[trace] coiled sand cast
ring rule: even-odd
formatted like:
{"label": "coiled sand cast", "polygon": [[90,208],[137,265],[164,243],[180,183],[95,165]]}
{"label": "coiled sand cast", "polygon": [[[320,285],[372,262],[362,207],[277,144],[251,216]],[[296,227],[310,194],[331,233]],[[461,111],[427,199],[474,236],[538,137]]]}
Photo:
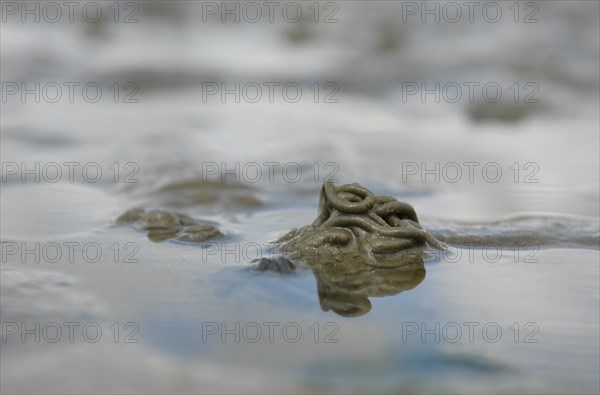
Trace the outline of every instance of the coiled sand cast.
{"label": "coiled sand cast", "polygon": [[390,196],[377,196],[357,183],[337,186],[330,182],[325,182],[320,195],[318,215],[312,224],[289,232],[274,243],[275,256],[260,259],[255,267],[256,271],[273,271],[289,273],[305,263],[313,272],[317,280],[320,302],[323,310],[332,310],[341,315],[348,316],[364,315],[372,308],[368,297],[392,295],[415,287],[425,278],[424,257],[428,248],[444,249],[443,245],[421,228],[413,207]]}

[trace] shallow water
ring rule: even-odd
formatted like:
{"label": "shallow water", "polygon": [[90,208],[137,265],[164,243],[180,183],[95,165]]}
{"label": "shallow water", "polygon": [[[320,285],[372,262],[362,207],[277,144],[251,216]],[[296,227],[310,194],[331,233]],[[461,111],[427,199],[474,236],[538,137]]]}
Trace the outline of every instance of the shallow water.
{"label": "shallow water", "polygon": [[[2,81],[135,81],[140,84],[139,103],[10,101],[2,104],[1,287],[3,393],[367,393],[599,393],[600,218],[597,2],[541,3],[538,24],[403,24],[390,16],[399,10],[390,2],[360,2],[341,2],[338,25],[317,24],[304,34],[300,25],[274,24],[205,25],[197,22],[192,11],[158,16],[142,6],[138,25],[110,24],[89,32],[79,25],[2,23]],[[270,253],[270,243],[291,229],[311,223],[316,216],[321,184],[329,174],[343,183],[359,182],[377,194],[390,194],[414,206],[425,229],[451,247],[426,259],[426,278],[413,289],[391,296],[370,298],[371,310],[361,317],[347,318],[321,308],[315,276],[308,268],[291,275],[251,272],[252,260]],[[515,81],[536,81],[539,101],[515,120],[501,102],[489,113],[470,103],[403,102],[401,81],[470,81],[498,81],[506,89]],[[199,82],[204,81],[300,81],[308,96],[311,82],[337,81],[339,103],[268,103],[203,102]],[[225,236],[203,245],[150,240],[144,230],[115,222],[122,213],[135,207],[171,210],[216,223]],[[4,163],[36,164],[79,162],[72,183],[64,174],[57,183],[9,172]],[[207,163],[241,168],[255,161],[264,172],[256,183],[229,175],[224,183],[203,183]],[[92,161],[104,172],[99,182],[88,182],[79,169]],[[303,176],[295,183],[280,168],[292,162],[302,165]],[[103,331],[97,343],[85,337],[80,328],[92,322]],[[280,162],[272,180],[267,177],[265,162]],[[56,343],[49,341],[55,330],[49,323],[57,323],[64,331]],[[49,333],[23,335],[24,328],[47,327]],[[70,343],[65,323],[79,323]],[[438,162],[441,170],[427,176],[420,165],[433,170]],[[466,162],[478,164],[471,180]],[[497,167],[503,174],[492,182]]]}

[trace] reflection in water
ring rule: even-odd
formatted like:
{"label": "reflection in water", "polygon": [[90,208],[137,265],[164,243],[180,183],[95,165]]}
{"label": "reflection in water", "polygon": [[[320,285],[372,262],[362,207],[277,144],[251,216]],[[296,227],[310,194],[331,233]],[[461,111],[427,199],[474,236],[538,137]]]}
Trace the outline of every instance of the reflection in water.
{"label": "reflection in water", "polygon": [[422,257],[416,254],[407,254],[398,261],[398,267],[381,268],[369,266],[360,260],[346,260],[343,265],[338,266],[329,264],[329,262],[314,263],[310,266],[316,278],[320,305],[325,312],[331,310],[342,316],[355,317],[368,313],[371,309],[371,303],[368,297],[376,297],[391,296],[416,287],[424,280],[426,271]]}
{"label": "reflection in water", "polygon": [[292,272],[296,267],[294,261],[305,262],[312,270],[317,280],[320,303],[324,311],[332,310],[343,316],[360,316],[371,310],[371,304],[368,297],[393,295],[405,290],[415,288],[425,277],[423,258],[425,247],[444,249],[443,245],[423,230],[419,224],[417,216],[413,207],[390,196],[376,196],[369,190],[357,184],[350,184],[337,187],[331,182],[325,182],[321,192],[318,217],[311,225],[291,231],[276,242],[276,249],[283,254],[272,258],[261,258],[256,267],[259,271],[272,270],[284,273]]}

